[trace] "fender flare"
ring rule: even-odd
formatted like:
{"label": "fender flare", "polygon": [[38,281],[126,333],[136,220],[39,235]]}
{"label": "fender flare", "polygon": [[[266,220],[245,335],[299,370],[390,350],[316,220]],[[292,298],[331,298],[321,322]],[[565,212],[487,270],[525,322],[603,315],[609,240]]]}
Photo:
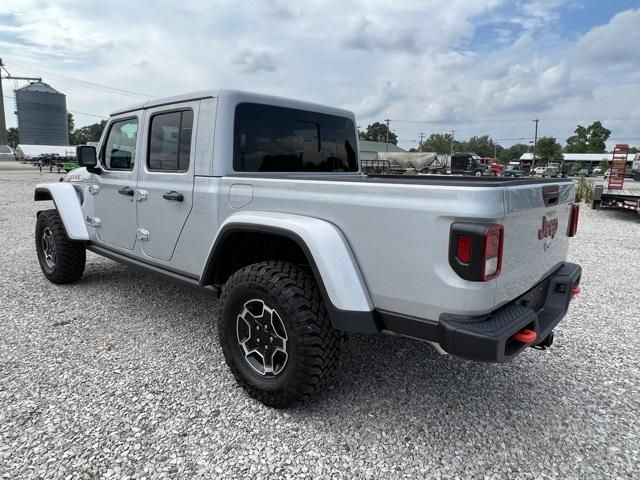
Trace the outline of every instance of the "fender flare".
{"label": "fender flare", "polygon": [[61,218],[68,237],[73,240],[87,241],[90,239],[81,208],[81,203],[74,187],[68,183],[61,182],[57,183],[36,184],[34,195],[34,201],[39,201],[52,200]]}
{"label": "fender flare", "polygon": [[357,261],[344,235],[336,225],[321,219],[292,214],[269,212],[242,212],[234,214],[227,218],[219,228],[201,279],[206,278],[215,262],[216,251],[220,252],[226,236],[239,231],[270,233],[283,236],[293,241],[301,248],[307,259],[323,295],[328,312],[334,327],[340,331],[359,333],[378,333],[381,329],[381,323],[372,301]]}

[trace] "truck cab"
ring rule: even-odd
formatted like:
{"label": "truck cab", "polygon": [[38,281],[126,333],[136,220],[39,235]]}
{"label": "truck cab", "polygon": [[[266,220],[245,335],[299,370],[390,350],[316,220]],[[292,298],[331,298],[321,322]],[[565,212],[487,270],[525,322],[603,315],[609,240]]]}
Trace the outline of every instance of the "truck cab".
{"label": "truck cab", "polygon": [[451,173],[455,175],[468,175],[481,176],[489,174],[489,167],[483,162],[481,157],[474,153],[456,153],[451,156]]}

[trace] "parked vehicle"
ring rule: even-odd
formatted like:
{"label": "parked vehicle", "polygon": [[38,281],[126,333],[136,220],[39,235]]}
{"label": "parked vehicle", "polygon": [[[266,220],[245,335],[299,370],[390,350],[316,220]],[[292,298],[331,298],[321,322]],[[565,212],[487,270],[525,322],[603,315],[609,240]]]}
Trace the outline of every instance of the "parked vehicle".
{"label": "parked vehicle", "polygon": [[543,167],[539,166],[541,167],[535,167],[533,170],[534,174],[541,175],[545,173],[547,167]]}
{"label": "parked vehicle", "polygon": [[451,158],[451,174],[458,175],[470,175],[481,176],[489,174],[489,167],[482,162],[481,157],[473,153],[455,153]]}
{"label": "parked vehicle", "polygon": [[500,175],[504,172],[505,166],[501,164],[497,163],[493,163],[489,165],[489,174],[492,175],[497,176],[495,175]]}
{"label": "parked vehicle", "polygon": [[592,173],[597,176],[602,174],[603,172],[603,168],[598,166],[593,169]]}
{"label": "parked vehicle", "polygon": [[[338,365],[341,332],[400,334],[431,342],[448,353],[477,361],[506,362],[530,346],[550,347],[554,329],[567,311],[571,297],[579,291],[581,266],[566,262],[569,238],[576,234],[578,214],[573,181],[420,175],[363,175],[359,166],[355,117],[351,112],[309,103],[229,90],[150,100],[112,113],[98,147],[80,146],[77,150],[78,167],[61,182],[38,184],[35,189],[35,201],[53,200],[56,208],[38,212],[35,233],[37,255],[44,276],[57,285],[79,281],[85,268],[85,250],[220,295],[216,326],[225,360],[237,381],[253,397],[271,406],[283,407],[312,395]],[[388,249],[401,235],[404,249]]]}
{"label": "parked vehicle", "polygon": [[586,168],[579,169],[578,176],[585,177],[590,177],[591,175],[590,171]]}
{"label": "parked vehicle", "polygon": [[512,167],[508,167],[503,171],[502,175],[505,177],[521,177],[523,176],[523,172],[518,168]]}
{"label": "parked vehicle", "polygon": [[558,177],[559,173],[559,169],[556,167],[552,166],[548,166],[546,167],[545,167],[542,173],[542,177],[550,177],[554,178]]}
{"label": "parked vehicle", "polygon": [[569,162],[550,162],[547,166],[556,169],[555,175],[550,175],[553,177],[557,177],[559,176],[563,178],[567,178],[569,176],[570,166]]}
{"label": "parked vehicle", "polygon": [[636,160],[635,159],[632,163],[631,172],[632,178],[636,181],[640,181],[640,159]]}

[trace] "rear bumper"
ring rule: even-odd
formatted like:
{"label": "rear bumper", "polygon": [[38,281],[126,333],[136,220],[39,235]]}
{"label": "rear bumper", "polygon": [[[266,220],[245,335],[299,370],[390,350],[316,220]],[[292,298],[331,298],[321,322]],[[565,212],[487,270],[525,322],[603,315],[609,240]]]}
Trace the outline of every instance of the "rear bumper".
{"label": "rear bumper", "polygon": [[[571,263],[562,263],[559,268],[523,295],[487,315],[474,317],[443,314],[437,323],[402,317],[383,315],[383,321],[386,330],[413,337],[436,342],[448,353],[472,360],[488,362],[508,362],[528,347],[541,343],[552,331],[565,315],[573,295],[572,288],[579,285],[582,270],[579,265]],[[525,329],[535,331],[536,335],[535,340],[530,343],[524,343],[515,339],[514,335]]]}

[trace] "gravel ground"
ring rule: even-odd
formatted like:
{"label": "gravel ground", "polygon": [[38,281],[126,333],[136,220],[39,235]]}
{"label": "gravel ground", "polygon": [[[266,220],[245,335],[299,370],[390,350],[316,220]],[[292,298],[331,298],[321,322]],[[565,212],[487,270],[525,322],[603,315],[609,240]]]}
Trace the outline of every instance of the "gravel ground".
{"label": "gravel ground", "polygon": [[56,286],[47,282],[39,270],[33,244],[34,212],[47,206],[32,202],[32,184],[58,175],[33,173],[29,168],[11,172],[0,169],[0,429],[0,478],[465,478],[640,478],[640,351],[638,285],[640,278],[640,219],[626,212],[582,210],[579,235],[572,243],[570,258],[584,266],[583,294],[576,299],[556,334],[556,345],[546,352],[529,350],[508,365],[479,364],[437,354],[429,345],[407,339],[382,336],[351,336],[344,347],[343,365],[334,382],[312,402],[284,412],[269,409],[247,397],[234,383],[217,344],[214,322],[215,300],[206,293],[183,288],[90,254],[84,279],[75,286]]}

